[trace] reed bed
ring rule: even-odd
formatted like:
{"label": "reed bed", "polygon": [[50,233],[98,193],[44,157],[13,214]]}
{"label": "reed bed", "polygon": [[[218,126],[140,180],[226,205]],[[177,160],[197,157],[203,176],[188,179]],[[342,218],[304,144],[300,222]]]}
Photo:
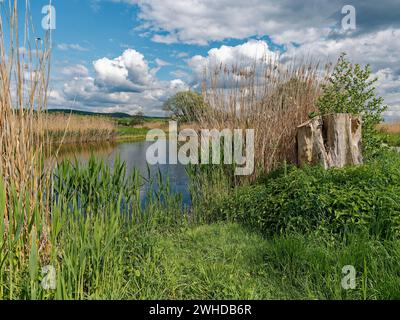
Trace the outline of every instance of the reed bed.
{"label": "reed bed", "polygon": [[[48,208],[42,206],[40,199],[45,196],[45,189],[48,182],[48,175],[43,169],[44,147],[47,137],[43,130],[43,113],[47,105],[47,94],[51,53],[48,34],[43,40],[30,40],[36,39],[32,31],[28,1],[23,9],[18,8],[19,1],[8,0],[1,3],[2,8],[0,16],[0,176],[2,180],[4,201],[0,219],[2,223],[2,234],[9,237],[8,246],[17,241],[19,237],[23,237],[25,241],[20,250],[15,252],[24,261],[27,257],[27,253],[34,242],[41,254],[45,256],[48,249],[47,232],[46,222],[49,218]],[[43,220],[40,233],[37,226],[33,223],[39,209]],[[21,22],[18,15],[19,10],[25,10],[25,19]],[[11,255],[11,247],[6,247],[5,253]],[[16,205],[19,209],[15,213]]]}
{"label": "reed bed", "polygon": [[[20,8],[21,1],[13,0],[1,1],[0,28],[0,235],[0,298],[7,296],[12,297],[18,288],[17,280],[27,271],[27,267],[34,258],[42,262],[48,261],[52,246],[49,239],[50,227],[50,212],[46,198],[50,195],[46,190],[49,184],[49,172],[44,170],[44,164],[45,152],[43,147],[46,143],[47,137],[43,129],[43,112],[47,107],[47,93],[49,80],[51,52],[50,48],[49,33],[41,41],[35,37],[31,23],[28,1]],[[20,19],[18,12],[25,12],[25,17]],[[36,284],[28,281],[25,286],[36,286]]]}
{"label": "reed bed", "polygon": [[204,78],[202,90],[206,102],[210,108],[201,111],[197,116],[201,127],[206,128],[251,129],[255,129],[255,157],[257,170],[254,174],[254,178],[260,171],[269,172],[284,161],[296,162],[296,133],[297,127],[309,118],[310,114],[317,111],[315,104],[321,92],[321,84],[326,80],[331,66],[327,66],[322,73],[318,63],[308,62],[305,59],[303,63],[282,64],[278,61],[265,58],[255,62],[250,66],[208,65],[204,71]]}
{"label": "reed bed", "polygon": [[84,143],[93,142],[110,141],[114,139],[117,131],[115,121],[103,117],[91,116],[66,115],[64,114],[47,114],[43,124],[44,130],[48,135],[52,142],[56,144]]}
{"label": "reed bed", "polygon": [[[126,164],[116,161],[112,169],[103,162],[91,158],[87,166],[83,166],[77,162],[66,161],[59,164],[53,172],[51,179],[51,196],[47,198],[51,214],[51,221],[48,225],[47,239],[52,245],[46,257],[41,256],[37,240],[45,224],[39,204],[35,205],[33,225],[38,229],[29,233],[31,240],[25,261],[19,254],[27,244],[27,238],[20,236],[12,241],[9,236],[0,241],[0,299],[129,299],[128,290],[131,295],[132,277],[127,276],[126,272],[134,268],[128,264],[142,259],[136,256],[144,252],[140,245],[145,245],[144,239],[138,240],[157,228],[176,228],[184,224],[186,219],[182,206],[181,196],[172,194],[168,181],[163,180],[161,174],[143,179],[136,170],[130,175],[126,176]],[[24,199],[19,202],[14,202],[11,211],[16,222],[16,230],[20,230],[24,212],[23,207]],[[0,210],[5,206],[3,185],[0,179]],[[46,287],[46,276],[54,276],[52,279],[54,287]],[[44,271],[46,266],[55,272],[51,275]],[[0,220],[0,230],[4,230],[4,220]],[[148,187],[143,191],[144,183],[148,183]],[[155,183],[158,187],[153,189]]]}

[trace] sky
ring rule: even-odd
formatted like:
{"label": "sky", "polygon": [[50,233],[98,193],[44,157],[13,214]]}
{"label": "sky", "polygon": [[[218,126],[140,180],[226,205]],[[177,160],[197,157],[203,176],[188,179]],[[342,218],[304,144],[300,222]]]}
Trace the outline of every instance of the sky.
{"label": "sky", "polygon": [[[360,0],[356,1],[328,0],[107,0],[51,0],[55,10],[55,29],[52,33],[53,48],[51,86],[49,108],[69,108],[93,111],[135,113],[139,111],[155,116],[163,115],[162,105],[173,93],[198,86],[203,67],[212,60],[228,64],[237,61],[250,63],[255,57],[264,56],[278,57],[283,63],[302,56],[312,56],[322,62],[335,61],[340,53],[346,51],[351,60],[363,65],[371,64],[374,75],[380,77],[376,87],[391,109],[385,115],[389,121],[400,117],[400,0]],[[43,37],[46,31],[41,26],[43,17],[42,9],[50,0],[31,0],[31,11],[38,35]],[[349,13],[341,11],[346,4],[355,7],[355,28],[348,30],[343,29],[342,19]]]}

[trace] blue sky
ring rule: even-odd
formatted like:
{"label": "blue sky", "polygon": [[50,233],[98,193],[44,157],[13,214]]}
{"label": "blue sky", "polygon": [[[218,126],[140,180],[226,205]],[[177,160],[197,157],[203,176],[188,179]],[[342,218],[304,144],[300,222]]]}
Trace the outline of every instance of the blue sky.
{"label": "blue sky", "polygon": [[[224,63],[251,60],[252,55],[279,55],[282,61],[289,61],[302,55],[313,55],[320,61],[335,60],[342,50],[348,52],[351,59],[362,64],[370,63],[375,74],[380,77],[379,90],[391,108],[387,116],[393,118],[400,115],[400,66],[397,55],[400,50],[400,3],[395,0],[382,0],[378,2],[371,0],[346,1],[312,0],[305,1],[291,0],[123,0],[51,0],[56,12],[56,29],[53,33],[53,63],[50,108],[72,108],[97,111],[120,111],[132,113],[142,111],[149,115],[162,115],[161,106],[166,99],[176,92],[197,85],[201,68],[212,59]],[[357,28],[348,33],[341,30],[342,9],[345,4],[351,4],[356,8]],[[38,36],[43,37],[45,31],[41,29],[42,9],[50,0],[33,0],[30,5]]]}

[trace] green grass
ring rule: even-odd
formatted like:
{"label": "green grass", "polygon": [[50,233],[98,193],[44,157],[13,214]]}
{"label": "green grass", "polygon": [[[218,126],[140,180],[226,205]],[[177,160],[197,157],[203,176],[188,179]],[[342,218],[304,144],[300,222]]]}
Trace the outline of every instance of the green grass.
{"label": "green grass", "polygon": [[[353,300],[372,299],[400,299],[400,267],[398,263],[400,251],[400,241],[383,242],[375,240],[361,234],[348,234],[346,239],[342,241],[333,241],[324,237],[297,235],[286,235],[275,237],[269,243],[264,255],[266,270],[274,288],[278,290],[274,296],[283,299],[328,299],[332,300],[349,299]],[[356,278],[356,289],[347,291],[342,288],[341,283],[343,277],[342,268],[347,265],[354,266],[357,273]]]}
{"label": "green grass", "polygon": [[[336,299],[400,299],[400,241],[381,242],[359,234],[353,235],[349,234],[347,239],[342,242],[336,242],[315,236],[294,235],[285,235],[267,239],[237,223],[219,223],[189,228],[185,228],[164,233],[154,232],[147,235],[145,252],[137,258],[135,263],[129,262],[132,266],[130,278],[134,279],[129,296],[135,299]],[[341,283],[343,277],[342,268],[347,265],[353,265],[357,272],[356,289],[347,291],[342,288]]]}
{"label": "green grass", "polygon": [[150,129],[149,129],[145,127],[141,128],[137,128],[125,126],[118,126],[117,129],[117,134],[115,140],[118,142],[125,142],[144,141],[146,138],[147,134]]}
{"label": "green grass", "polygon": [[384,143],[390,146],[395,147],[400,147],[400,134],[381,132],[380,131],[379,136]]}
{"label": "green grass", "polygon": [[147,134],[151,129],[146,126],[147,125],[151,124],[152,125],[157,124],[157,128],[162,128],[164,126],[165,122],[166,121],[158,119],[154,119],[148,118],[150,119],[145,119],[143,123],[139,125],[141,125],[141,127],[135,127],[131,125],[125,125],[123,121],[118,121],[117,134],[116,140],[120,141],[123,140],[132,140],[136,141],[139,140],[143,140],[145,139]]}
{"label": "green grass", "polygon": [[260,299],[271,298],[270,289],[266,284],[267,275],[265,271],[263,257],[267,243],[261,236],[247,231],[237,224],[215,224],[175,231],[160,235],[153,235],[153,244],[144,258],[139,260],[135,272],[137,273],[136,288],[133,293],[135,298],[144,299]]}
{"label": "green grass", "polygon": [[120,136],[129,136],[127,135],[136,136],[146,136],[147,132],[151,129],[149,129],[146,127],[141,128],[129,127],[119,126],[117,131]]}

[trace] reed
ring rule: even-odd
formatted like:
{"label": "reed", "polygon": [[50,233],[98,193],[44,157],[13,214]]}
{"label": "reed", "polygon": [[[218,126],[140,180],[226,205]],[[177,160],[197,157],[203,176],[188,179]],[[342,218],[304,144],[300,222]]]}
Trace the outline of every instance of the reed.
{"label": "reed", "polygon": [[89,142],[110,141],[114,139],[116,135],[116,126],[114,121],[103,117],[91,116],[68,115],[62,114],[48,114],[43,124],[44,130],[48,135],[51,141],[56,144],[85,143]]}
{"label": "reed", "polygon": [[378,130],[379,130],[385,133],[392,134],[400,134],[400,123],[385,123],[378,125]]}
{"label": "reed", "polygon": [[[26,235],[19,232],[24,214],[23,206],[25,199],[11,203],[12,221],[16,221],[14,237],[8,236],[0,240],[0,299],[117,299],[129,298],[128,294],[131,278],[125,276],[132,267],[130,263],[143,253],[144,238],[153,230],[179,229],[187,220],[182,204],[181,196],[172,194],[168,181],[163,180],[160,173],[153,177],[141,177],[136,170],[130,176],[126,176],[126,164],[116,161],[112,169],[96,159],[91,158],[87,166],[82,166],[77,162],[64,161],[56,167],[51,178],[51,195],[48,199],[51,213],[51,221],[48,225],[47,238],[52,245],[46,258],[40,255],[40,243],[37,238],[46,226],[39,203],[35,204],[33,222],[35,230]],[[55,290],[47,289],[42,284],[47,274],[42,274],[42,269],[49,265],[54,271]],[[5,192],[0,179],[0,209],[5,206]],[[20,257],[28,241],[30,243],[26,259]],[[3,218],[0,222],[0,231],[4,230],[5,226]],[[146,182],[148,188],[142,188]],[[157,183],[157,188],[152,187]]]}
{"label": "reed", "polygon": [[255,129],[255,156],[257,169],[253,177],[262,171],[269,172],[284,161],[296,161],[295,157],[296,131],[300,124],[309,119],[309,115],[317,111],[315,103],[321,92],[321,85],[326,79],[329,72],[329,66],[321,73],[318,63],[305,61],[301,63],[295,62],[288,64],[283,64],[278,61],[265,58],[255,62],[250,66],[243,66],[239,64],[231,66],[222,64],[216,66],[211,64],[205,68],[202,90],[206,102],[210,108],[203,110],[197,117],[202,128]]}
{"label": "reed", "polygon": [[[18,7],[21,1],[13,0],[3,1],[0,17],[0,176],[3,184],[4,210],[0,224],[6,238],[2,246],[6,248],[4,259],[9,259],[6,267],[10,269],[12,274],[13,262],[18,261],[23,264],[29,257],[31,252],[36,251],[35,255],[42,259],[46,259],[50,246],[47,235],[48,231],[49,211],[42,199],[47,195],[45,190],[49,180],[43,164],[44,154],[43,147],[48,137],[43,133],[44,112],[47,106],[47,95],[49,79],[51,51],[49,34],[42,40],[36,40],[31,23],[29,1],[25,2],[23,9]],[[25,17],[20,19],[18,12],[25,12]]]}

